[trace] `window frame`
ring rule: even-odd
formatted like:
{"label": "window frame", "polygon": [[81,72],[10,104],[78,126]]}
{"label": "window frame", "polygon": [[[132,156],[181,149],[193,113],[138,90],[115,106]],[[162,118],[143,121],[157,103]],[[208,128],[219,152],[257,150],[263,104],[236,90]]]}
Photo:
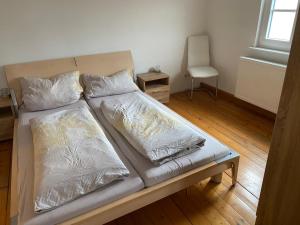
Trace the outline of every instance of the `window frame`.
{"label": "window frame", "polygon": [[[296,19],[298,14],[299,7],[299,3],[300,1],[298,0],[298,3],[297,8],[295,12],[295,18],[292,31],[291,37],[289,42],[285,41],[271,39],[267,39],[267,34],[269,30],[271,22],[271,13],[273,12],[273,8],[275,3],[275,0],[262,0],[261,5],[261,10],[260,12],[257,33],[254,46],[257,47],[270,49],[288,52],[290,51],[292,40],[296,23]],[[289,10],[283,10],[286,11],[291,11]]]}

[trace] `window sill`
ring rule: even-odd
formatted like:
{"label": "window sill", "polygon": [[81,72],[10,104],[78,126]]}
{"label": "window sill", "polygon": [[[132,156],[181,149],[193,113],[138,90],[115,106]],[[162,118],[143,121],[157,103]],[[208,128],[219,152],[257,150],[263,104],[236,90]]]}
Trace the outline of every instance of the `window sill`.
{"label": "window sill", "polygon": [[248,56],[252,58],[255,58],[272,62],[280,64],[287,65],[289,57],[289,52],[282,51],[264,48],[256,47],[249,47],[248,52]]}
{"label": "window sill", "polygon": [[282,69],[286,69],[287,67],[287,65],[278,63],[276,63],[269,61],[259,59],[250,57],[241,56],[240,59],[243,60],[248,61],[252,61],[257,63],[266,64],[282,68]]}
{"label": "window sill", "polygon": [[267,52],[273,54],[278,54],[286,56],[289,56],[289,52],[285,51],[276,50],[272,49],[257,47],[248,47],[251,49],[256,51]]}

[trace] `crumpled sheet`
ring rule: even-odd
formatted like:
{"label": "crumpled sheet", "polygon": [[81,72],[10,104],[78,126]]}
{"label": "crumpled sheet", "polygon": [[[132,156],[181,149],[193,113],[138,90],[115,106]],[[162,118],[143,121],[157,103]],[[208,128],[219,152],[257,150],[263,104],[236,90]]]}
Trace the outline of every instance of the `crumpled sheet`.
{"label": "crumpled sheet", "polygon": [[174,159],[201,149],[205,142],[205,139],[201,137],[199,133],[195,131],[172,115],[165,112],[144,97],[139,95],[121,95],[117,98],[106,99],[102,102],[100,107],[105,117],[127,140],[139,153],[156,165],[160,165]]}
{"label": "crumpled sheet", "polygon": [[30,123],[33,137],[34,151],[34,212],[40,212],[47,211],[73,200],[98,188],[129,175],[129,172],[114,150],[103,131],[90,112],[86,107],[77,109],[65,110],[52,114],[31,119]]}

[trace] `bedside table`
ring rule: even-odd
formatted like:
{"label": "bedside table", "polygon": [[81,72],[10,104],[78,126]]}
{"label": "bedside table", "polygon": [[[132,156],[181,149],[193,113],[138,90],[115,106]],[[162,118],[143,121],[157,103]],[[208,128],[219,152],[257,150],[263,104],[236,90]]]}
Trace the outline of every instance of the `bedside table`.
{"label": "bedside table", "polygon": [[3,95],[0,95],[0,125],[1,123],[0,130],[0,141],[8,140],[13,138],[14,118],[14,117],[12,109],[10,95],[8,94],[7,96]]}
{"label": "bedside table", "polygon": [[143,92],[144,92],[151,96],[162,103],[167,103],[169,102],[170,94],[169,75],[162,73],[145,73],[143,74],[138,74],[137,77],[139,86]]}

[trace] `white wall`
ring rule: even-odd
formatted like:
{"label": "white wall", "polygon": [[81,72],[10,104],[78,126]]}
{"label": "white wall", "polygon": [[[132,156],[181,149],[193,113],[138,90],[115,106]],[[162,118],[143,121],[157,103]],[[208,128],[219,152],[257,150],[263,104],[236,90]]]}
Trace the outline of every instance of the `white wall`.
{"label": "white wall", "polygon": [[260,0],[209,0],[207,12],[208,17],[207,19],[208,23],[207,25],[208,31],[211,41],[211,53],[212,63],[216,66],[220,73],[220,88],[233,94],[235,91],[240,56],[245,55],[247,52],[249,47],[253,45],[255,38],[259,13],[260,7]]}
{"label": "white wall", "polygon": [[[131,49],[134,57],[136,72],[146,72],[150,66],[161,65],[161,69],[171,75],[172,85],[172,92],[184,90],[188,81],[181,72],[186,59],[186,39],[188,35],[201,33],[205,30],[206,20],[206,0],[85,0],[28,0],[24,1],[10,0],[0,0],[0,71],[3,65],[7,64],[86,54]],[[4,86],[4,78],[0,77],[0,86]]]}

